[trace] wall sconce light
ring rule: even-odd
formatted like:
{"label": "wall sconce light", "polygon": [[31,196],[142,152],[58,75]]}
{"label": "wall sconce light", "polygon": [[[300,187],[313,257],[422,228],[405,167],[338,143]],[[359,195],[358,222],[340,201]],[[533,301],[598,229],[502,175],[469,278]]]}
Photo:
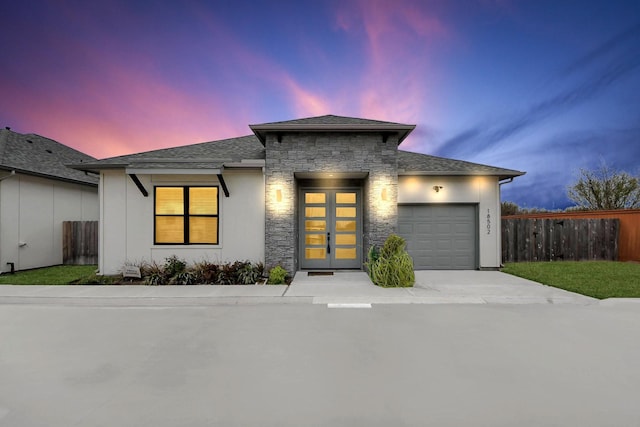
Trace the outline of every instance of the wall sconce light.
{"label": "wall sconce light", "polygon": [[444,188],[441,186],[436,185],[432,187],[435,192],[437,193],[442,189]]}
{"label": "wall sconce light", "polygon": [[382,201],[388,201],[388,196],[386,187],[381,190],[381,197]]}
{"label": "wall sconce light", "polygon": [[282,191],[279,187],[277,190],[276,188],[276,201],[278,202],[282,202],[283,197],[282,196]]}

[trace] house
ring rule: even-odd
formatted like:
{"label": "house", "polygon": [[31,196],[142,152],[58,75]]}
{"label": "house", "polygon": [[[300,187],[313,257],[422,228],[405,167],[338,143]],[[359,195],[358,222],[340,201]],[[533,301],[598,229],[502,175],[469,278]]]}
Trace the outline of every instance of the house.
{"label": "house", "polygon": [[416,126],[389,122],[328,115],[317,117],[249,126],[253,135],[128,155],[74,165],[77,170],[100,173],[100,232],[99,269],[104,274],[118,273],[126,262],[153,260],[161,262],[172,254],[192,262],[206,259],[217,261],[251,260],[265,262],[267,268],[279,264],[289,271],[321,269],[362,269],[371,245],[381,245],[392,232],[406,238],[417,269],[495,269],[500,267],[500,184],[524,173],[517,171],[403,151],[397,148]]}
{"label": "house", "polygon": [[99,220],[98,176],[65,167],[66,163],[79,163],[95,159],[53,140],[34,134],[20,134],[6,128],[0,130],[0,273],[61,264],[63,264],[62,222],[69,221]]}

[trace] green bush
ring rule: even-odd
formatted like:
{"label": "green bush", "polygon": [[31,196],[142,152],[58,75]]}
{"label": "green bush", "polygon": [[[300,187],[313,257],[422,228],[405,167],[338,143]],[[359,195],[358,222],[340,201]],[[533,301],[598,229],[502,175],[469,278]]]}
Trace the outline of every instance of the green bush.
{"label": "green bush", "polygon": [[145,283],[149,285],[181,285],[214,284],[218,285],[255,284],[260,280],[264,273],[264,266],[261,262],[253,264],[249,261],[236,261],[232,263],[216,264],[207,261],[203,261],[190,265],[175,256],[171,256],[165,259],[164,265],[160,265],[155,262],[147,263],[140,263],[141,274]]}
{"label": "green bush", "polygon": [[404,239],[396,235],[390,235],[385,242],[379,253],[375,247],[370,248],[366,265],[373,283],[382,287],[412,287],[415,281],[415,276],[412,257],[405,250],[406,243]]}
{"label": "green bush", "polygon": [[285,284],[286,277],[288,273],[287,272],[284,268],[278,265],[270,270],[269,273],[268,284]]}

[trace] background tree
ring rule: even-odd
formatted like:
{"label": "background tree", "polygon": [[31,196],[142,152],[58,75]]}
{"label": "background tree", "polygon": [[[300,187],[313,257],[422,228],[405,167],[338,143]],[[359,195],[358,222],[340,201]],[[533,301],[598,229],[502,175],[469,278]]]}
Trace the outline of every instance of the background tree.
{"label": "background tree", "polygon": [[505,201],[501,203],[501,216],[508,216],[515,215],[519,213],[520,213],[520,209],[518,205],[515,203],[509,201]]}
{"label": "background tree", "polygon": [[608,210],[634,208],[640,208],[640,179],[629,174],[623,171],[619,171],[604,164],[599,169],[593,170],[581,169],[578,181],[572,185],[568,187],[568,197],[580,207],[595,210]]}

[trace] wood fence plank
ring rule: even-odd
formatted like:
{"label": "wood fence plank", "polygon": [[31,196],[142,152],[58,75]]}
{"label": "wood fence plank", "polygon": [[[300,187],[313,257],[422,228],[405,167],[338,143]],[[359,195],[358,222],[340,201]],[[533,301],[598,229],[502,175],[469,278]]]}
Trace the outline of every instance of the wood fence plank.
{"label": "wood fence plank", "polygon": [[65,221],[63,224],[63,264],[88,265],[93,264],[97,264],[98,260],[98,221]]}
{"label": "wood fence plank", "polygon": [[502,222],[502,257],[504,262],[572,260],[618,260],[618,244],[620,233],[620,221],[615,218],[584,219],[562,218],[558,219],[550,218],[504,218]]}

